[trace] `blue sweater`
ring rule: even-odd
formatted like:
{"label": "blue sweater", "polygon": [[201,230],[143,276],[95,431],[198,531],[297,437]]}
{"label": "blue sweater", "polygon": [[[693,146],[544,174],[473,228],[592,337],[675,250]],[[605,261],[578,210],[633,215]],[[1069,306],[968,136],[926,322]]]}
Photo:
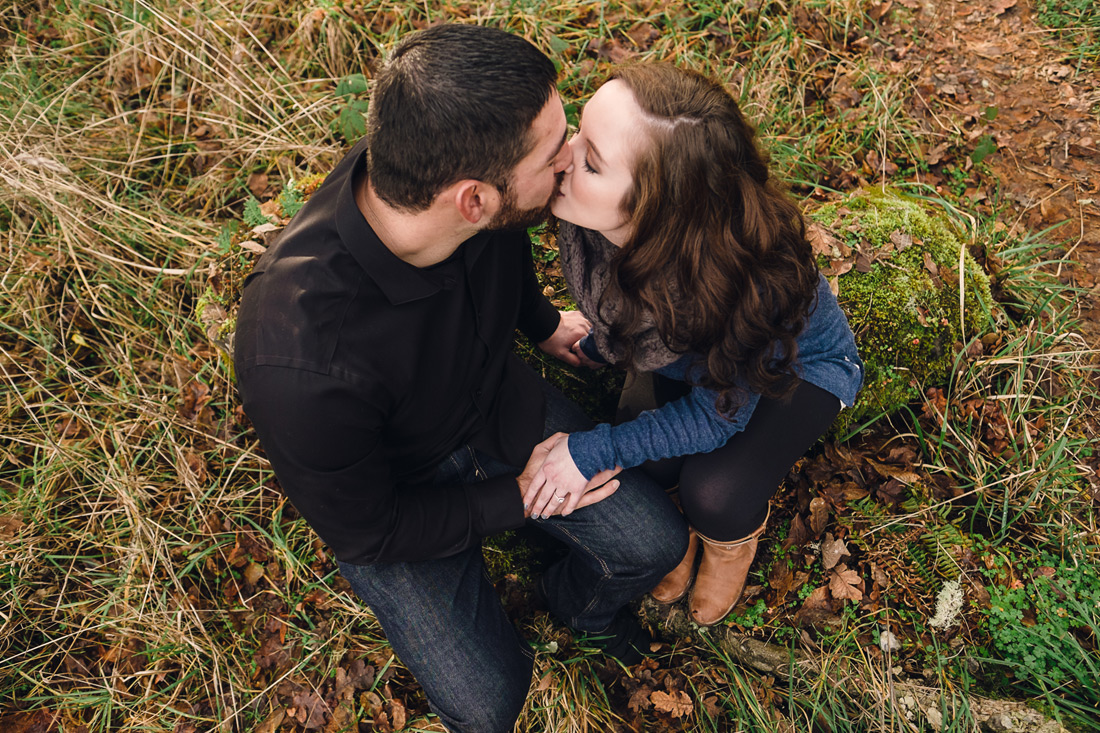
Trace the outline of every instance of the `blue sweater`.
{"label": "blue sweater", "polygon": [[[716,408],[717,391],[695,386],[686,396],[656,409],[643,412],[635,419],[619,425],[601,424],[591,430],[571,434],[568,443],[570,454],[582,474],[589,479],[601,470],[620,466],[630,468],[649,460],[713,451],[746,426],[760,398],[759,394],[746,390],[746,400],[731,416],[725,418]],[[863,364],[858,354],[851,329],[823,275],[817,288],[816,300],[802,334],[797,338],[798,352],[795,370],[800,378],[836,395],[844,407],[852,405],[863,380]],[[686,382],[690,369],[701,369],[698,354],[687,354],[681,359],[658,370],[660,375]],[[590,356],[597,356],[590,337],[581,344]]]}

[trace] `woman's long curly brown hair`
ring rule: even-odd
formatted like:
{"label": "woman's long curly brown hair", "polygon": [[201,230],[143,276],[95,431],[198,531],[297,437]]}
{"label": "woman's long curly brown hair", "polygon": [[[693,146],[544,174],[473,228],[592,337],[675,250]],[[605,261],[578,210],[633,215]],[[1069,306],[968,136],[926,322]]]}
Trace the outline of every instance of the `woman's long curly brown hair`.
{"label": "woman's long curly brown hair", "polygon": [[643,315],[649,313],[666,345],[674,351],[701,353],[706,372],[695,381],[719,392],[718,409],[727,414],[743,401],[738,385],[770,397],[781,397],[793,389],[796,341],[814,301],[819,276],[799,209],[769,176],[767,160],[755,144],[755,132],[730,94],[716,80],[667,64],[640,64],[621,68],[611,77],[627,84],[645,115],[648,145],[640,150],[634,165],[634,184],[621,205],[630,222],[630,235],[612,262],[610,282],[601,299],[599,313],[609,301],[618,304],[616,316],[608,325],[612,338],[624,345],[629,365],[633,355],[631,336],[643,330]]}

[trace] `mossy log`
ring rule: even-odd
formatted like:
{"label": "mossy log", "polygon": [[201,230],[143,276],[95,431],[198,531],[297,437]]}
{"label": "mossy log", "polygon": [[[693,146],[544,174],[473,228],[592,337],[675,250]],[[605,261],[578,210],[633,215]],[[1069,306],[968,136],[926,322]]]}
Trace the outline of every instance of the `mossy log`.
{"label": "mossy log", "polygon": [[933,730],[951,729],[955,718],[962,718],[964,709],[982,730],[991,733],[1012,731],[1016,733],[1070,733],[1063,726],[1024,703],[1008,700],[998,700],[969,695],[963,700],[945,698],[939,688],[923,679],[906,679],[889,670],[884,671],[888,678],[865,679],[868,670],[865,664],[846,664],[835,658],[824,660],[802,650],[772,644],[740,634],[727,627],[719,626],[702,629],[692,622],[683,603],[662,606],[646,595],[641,604],[641,614],[646,622],[657,629],[662,640],[671,643],[687,642],[698,648],[715,647],[737,665],[791,684],[801,679],[818,680],[825,674],[831,684],[872,696],[880,690],[885,692],[883,703],[893,708],[895,717],[912,721],[921,720]]}

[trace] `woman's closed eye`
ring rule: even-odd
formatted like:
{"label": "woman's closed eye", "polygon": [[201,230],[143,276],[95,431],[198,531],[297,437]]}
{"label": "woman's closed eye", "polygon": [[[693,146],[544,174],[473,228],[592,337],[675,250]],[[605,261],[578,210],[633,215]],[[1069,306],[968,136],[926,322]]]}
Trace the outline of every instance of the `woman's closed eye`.
{"label": "woman's closed eye", "polygon": [[598,171],[590,165],[587,155],[584,159],[583,164],[586,171],[590,173],[598,173]]}

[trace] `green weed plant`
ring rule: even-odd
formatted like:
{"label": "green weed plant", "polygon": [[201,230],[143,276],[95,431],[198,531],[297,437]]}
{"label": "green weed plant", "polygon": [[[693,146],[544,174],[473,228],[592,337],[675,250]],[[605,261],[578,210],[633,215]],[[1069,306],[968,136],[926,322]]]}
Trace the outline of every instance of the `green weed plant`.
{"label": "green weed plant", "polygon": [[1036,556],[1030,556],[1016,564],[1017,583],[1004,584],[1004,567],[994,567],[985,574],[996,581],[989,586],[990,598],[989,607],[983,611],[991,638],[991,648],[1021,683],[1038,693],[1063,700],[1071,718],[1081,719],[1084,710],[1094,710],[1093,723],[1100,723],[1100,689],[1096,684],[1100,674],[1100,582],[1094,566],[1044,552]]}

